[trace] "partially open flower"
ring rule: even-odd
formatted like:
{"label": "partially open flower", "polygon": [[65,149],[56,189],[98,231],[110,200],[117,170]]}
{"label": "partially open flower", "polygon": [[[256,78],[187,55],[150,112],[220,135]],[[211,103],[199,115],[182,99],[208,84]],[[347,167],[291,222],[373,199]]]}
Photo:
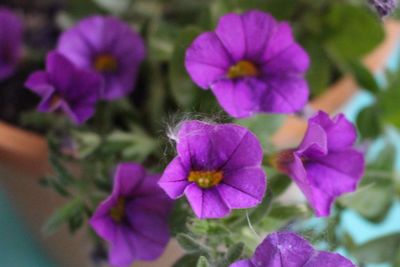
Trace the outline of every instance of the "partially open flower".
{"label": "partially open flower", "polygon": [[77,124],[82,124],[94,114],[96,103],[99,97],[99,91],[101,87],[101,78],[94,72],[78,69],[66,58],[62,55],[56,52],[50,52],[47,57],[45,71],[38,71],[31,74],[25,84],[26,87],[37,94],[42,98],[38,108],[39,112],[56,112],[60,111],[69,116],[71,120]]}
{"label": "partially open flower", "polygon": [[339,254],[316,250],[312,246],[309,242],[297,234],[289,232],[277,232],[269,235],[263,241],[257,248],[252,258],[236,262],[230,265],[230,267],[356,267],[352,262]]}
{"label": "partially open flower", "polygon": [[263,154],[261,146],[256,137],[244,127],[232,124],[211,124],[199,121],[186,121],[181,124],[177,138],[177,147],[178,155],[168,166],[160,179],[159,184],[171,198],[175,199],[185,195],[198,218],[220,218],[225,216],[233,209],[254,207],[262,201],[266,188],[266,177],[261,165]]}
{"label": "partially open flower", "polygon": [[281,153],[275,159],[274,165],[280,170],[290,175],[303,192],[314,209],[317,216],[328,216],[330,213],[331,205],[337,197],[347,192],[351,192],[355,191],[358,183],[363,175],[365,166],[363,154],[352,147],[357,137],[356,128],[342,115],[336,116],[333,120],[324,112],[321,111],[309,120],[308,129],[301,144],[297,149],[287,150]]}
{"label": "partially open flower", "polygon": [[21,20],[13,13],[9,10],[4,8],[0,8],[0,81],[12,75],[15,70],[21,51],[22,43],[23,25]]}
{"label": "partially open flower", "polygon": [[206,32],[197,37],[186,52],[185,65],[190,76],[197,85],[204,89],[210,88],[225,111],[235,118],[248,117],[255,113],[265,112],[276,113],[290,113],[300,110],[307,102],[309,91],[304,75],[309,66],[309,57],[303,48],[294,40],[292,30],[287,22],[278,22],[269,14],[255,10],[239,14],[230,13],[221,17],[214,32]]}
{"label": "partially open flower", "polygon": [[127,266],[133,262],[139,260],[153,260],[159,257],[163,252],[169,240],[168,223],[168,217],[172,204],[171,200],[168,197],[159,187],[157,183],[160,175],[149,175],[143,167],[137,164],[131,163],[124,163],[118,165],[114,180],[114,185],[112,194],[105,200],[101,203],[90,220],[90,224],[99,236],[108,241],[110,245],[109,254],[109,263],[116,266]]}
{"label": "partially open flower", "polygon": [[128,24],[114,17],[94,16],[85,19],[81,21],[75,26],[63,33],[58,44],[58,51],[64,55],[69,59],[77,66],[98,72],[103,78],[103,86],[101,92],[101,99],[111,100],[121,98],[134,90],[134,86],[136,81],[140,66],[145,56],[145,46],[143,41],[139,34],[134,31]]}

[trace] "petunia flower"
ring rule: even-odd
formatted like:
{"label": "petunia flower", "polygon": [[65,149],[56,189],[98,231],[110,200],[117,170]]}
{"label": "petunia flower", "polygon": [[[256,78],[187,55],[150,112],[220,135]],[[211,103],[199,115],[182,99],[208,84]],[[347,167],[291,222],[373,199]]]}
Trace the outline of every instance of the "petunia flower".
{"label": "petunia flower", "polygon": [[269,14],[254,10],[240,14],[229,13],[221,17],[214,32],[206,32],[197,37],[186,51],[185,66],[192,80],[200,87],[204,89],[211,89],[220,104],[227,113],[236,118],[247,117],[259,112],[280,113],[291,113],[299,110],[306,104],[309,93],[308,85],[304,77],[305,72],[309,66],[309,57],[303,48],[294,40],[291,28],[287,22],[278,22]]}
{"label": "petunia flower", "polygon": [[16,16],[13,12],[5,8],[0,8],[0,73],[0,81],[5,79],[14,73],[17,63],[20,57],[22,45],[23,24],[20,18]]}
{"label": "petunia flower", "polygon": [[145,46],[142,38],[127,24],[114,17],[94,16],[83,20],[73,27],[62,34],[58,44],[58,51],[63,54],[75,64],[76,66],[96,71],[102,75],[103,79],[103,85],[101,98],[108,100],[112,100],[120,98],[131,92],[134,88],[140,65],[145,56]]}
{"label": "petunia flower", "polygon": [[98,74],[89,71],[77,69],[71,62],[62,55],[56,52],[50,52],[47,56],[45,71],[38,71],[31,74],[24,85],[42,98],[37,111],[44,112],[54,112],[61,111],[68,115],[73,122],[80,124],[84,122],[94,114],[96,102],[99,96],[99,90],[101,87],[101,79]]}
{"label": "petunia flower", "polygon": [[372,5],[373,6],[379,15],[381,17],[385,17],[389,15],[396,9],[398,4],[398,0],[368,0],[371,6]]}
{"label": "petunia flower", "polygon": [[232,267],[323,267],[356,267],[352,262],[339,254],[323,251],[315,250],[309,242],[298,235],[290,232],[277,232],[269,235],[263,241],[257,248],[252,258],[250,259],[237,261],[229,266]]}
{"label": "petunia flower", "polygon": [[118,165],[114,180],[114,184],[112,194],[100,204],[90,220],[90,224],[97,234],[109,243],[109,261],[111,265],[118,266],[128,266],[133,262],[139,260],[154,260],[162,254],[169,240],[168,221],[168,216],[172,206],[172,202],[157,184],[160,175],[153,175],[147,174],[145,169],[140,165],[132,163],[123,163]]}
{"label": "petunia flower", "polygon": [[176,199],[185,194],[197,218],[221,218],[230,213],[231,209],[237,209],[254,207],[262,201],[266,188],[266,176],[261,165],[263,153],[260,143],[254,135],[244,127],[232,124],[211,124],[199,121],[185,121],[181,125],[176,138],[178,154],[167,167],[158,183],[172,199]]}
{"label": "petunia flower", "polygon": [[363,154],[353,148],[357,135],[356,130],[352,124],[341,114],[331,120],[327,113],[320,111],[313,117],[309,119],[307,131],[301,144],[297,149],[284,151],[277,156],[275,163],[278,169],[289,174],[303,192],[318,216],[328,216],[330,213],[331,205],[337,197],[345,193],[355,191],[358,183],[363,175],[365,166]]}

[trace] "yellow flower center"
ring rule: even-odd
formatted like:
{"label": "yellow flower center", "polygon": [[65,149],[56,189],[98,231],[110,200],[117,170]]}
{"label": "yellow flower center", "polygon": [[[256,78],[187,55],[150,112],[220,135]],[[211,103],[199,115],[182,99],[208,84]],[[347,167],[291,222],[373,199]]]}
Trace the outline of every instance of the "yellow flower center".
{"label": "yellow flower center", "polygon": [[97,71],[102,72],[113,72],[117,70],[118,64],[118,63],[114,56],[107,54],[103,54],[96,57],[94,63],[94,67]]}
{"label": "yellow flower center", "polygon": [[114,221],[118,223],[120,223],[124,217],[125,215],[125,198],[120,197],[118,200],[116,205],[110,210],[109,214]]}
{"label": "yellow flower center", "polygon": [[259,74],[259,70],[255,64],[249,61],[245,60],[241,61],[240,60],[237,64],[230,67],[227,74],[228,78],[232,79],[246,77],[253,77],[258,75]]}
{"label": "yellow flower center", "polygon": [[214,186],[220,183],[223,178],[223,172],[221,171],[191,171],[189,175],[188,180],[191,182],[195,182],[199,187],[204,188],[209,188]]}

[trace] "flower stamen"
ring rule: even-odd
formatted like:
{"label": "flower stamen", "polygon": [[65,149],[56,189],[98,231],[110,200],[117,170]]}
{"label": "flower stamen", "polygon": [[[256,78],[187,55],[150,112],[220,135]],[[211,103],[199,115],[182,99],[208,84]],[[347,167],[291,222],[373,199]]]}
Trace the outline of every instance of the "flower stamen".
{"label": "flower stamen", "polygon": [[107,54],[104,54],[97,56],[94,61],[94,67],[97,71],[102,72],[114,72],[116,71],[118,67],[118,63],[114,56]]}
{"label": "flower stamen", "polygon": [[233,79],[245,77],[252,77],[257,76],[259,75],[259,71],[257,67],[254,63],[251,62],[246,60],[241,60],[243,61],[240,61],[236,64],[230,67],[227,74],[228,78]]}
{"label": "flower stamen", "polygon": [[214,186],[220,183],[223,178],[223,172],[221,171],[191,171],[189,175],[188,180],[191,182],[195,182],[199,187],[204,188],[209,188]]}
{"label": "flower stamen", "polygon": [[112,208],[110,210],[109,214],[114,221],[118,223],[120,223],[124,217],[125,215],[125,198],[120,197],[118,200],[116,205]]}

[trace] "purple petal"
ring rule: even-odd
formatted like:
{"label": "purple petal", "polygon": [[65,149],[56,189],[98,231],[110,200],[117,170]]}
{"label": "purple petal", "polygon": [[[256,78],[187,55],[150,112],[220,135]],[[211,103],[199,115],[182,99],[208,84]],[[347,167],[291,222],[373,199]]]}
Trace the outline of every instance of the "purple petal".
{"label": "purple petal", "polygon": [[98,207],[91,218],[90,223],[91,227],[95,230],[97,234],[105,240],[109,241],[113,240],[115,233],[117,227],[118,229],[118,225],[116,225],[109,214],[111,208],[115,206],[117,202],[117,198],[111,196],[102,202]]}
{"label": "purple petal", "polygon": [[144,168],[141,165],[133,163],[120,163],[117,168],[114,178],[113,195],[128,197],[132,195],[134,191],[138,188],[145,178],[146,172]]}
{"label": "purple petal", "polygon": [[197,37],[186,51],[185,62],[185,66],[189,74],[196,84],[202,88],[205,89],[209,88],[211,84],[225,75],[228,69],[233,63],[228,53],[216,34],[212,32],[206,32]]}
{"label": "purple petal", "polygon": [[262,81],[252,78],[247,78],[235,80],[223,79],[218,81],[211,86],[211,88],[217,99],[219,103],[228,114],[235,118],[240,118],[249,117],[256,112],[260,111],[261,101],[267,89],[266,84]]}
{"label": "purple petal", "polygon": [[287,232],[277,232],[269,235],[257,248],[254,255],[250,261],[256,266],[280,267],[285,266],[298,267],[302,267],[313,254],[314,250],[310,244],[305,240],[299,236],[293,233]]}
{"label": "purple petal", "polygon": [[271,36],[276,29],[276,21],[272,16],[267,13],[260,11],[256,10],[252,10],[244,13],[241,15],[243,24],[244,31],[246,39],[245,41],[246,47],[246,59],[254,60],[258,61],[263,54],[267,46],[269,46]]}
{"label": "purple petal", "polygon": [[236,14],[234,13],[230,13],[225,15],[220,18],[215,32],[222,43],[233,59],[234,61],[238,61],[244,58],[246,51],[246,38],[241,15]]}
{"label": "purple petal", "polygon": [[224,177],[221,183],[217,187],[221,197],[224,199],[229,208],[233,209],[242,208],[248,208],[253,207],[261,203],[265,193],[266,185],[266,179],[265,174],[261,167],[252,167],[248,168],[244,168],[230,173],[224,173]]}
{"label": "purple petal", "polygon": [[25,86],[40,96],[43,97],[47,96],[54,91],[54,87],[50,83],[47,73],[44,71],[36,71],[28,77],[27,81],[25,82]]}
{"label": "purple petal", "polygon": [[238,261],[230,265],[229,267],[254,267],[254,266],[251,262],[250,260],[242,260]]}
{"label": "purple petal", "polygon": [[328,142],[326,133],[324,129],[318,124],[309,121],[307,132],[306,132],[302,142],[299,147],[297,153],[302,156],[313,157],[317,157],[322,156],[327,154],[328,152],[327,142]]}
{"label": "purple petal", "polygon": [[140,245],[135,241],[137,240],[134,235],[126,225],[120,225],[116,230],[109,251],[109,261],[111,265],[123,267],[128,266],[135,260],[138,258],[137,251]]}
{"label": "purple petal", "polygon": [[355,142],[357,137],[357,133],[355,128],[353,124],[349,121],[346,118],[343,114],[339,114],[332,120],[327,113],[323,112],[324,111],[319,111],[314,117],[310,119],[310,123],[311,122],[318,124],[325,129],[328,140],[328,146],[329,150],[335,151],[352,146]]}
{"label": "purple petal", "polygon": [[48,53],[46,61],[46,68],[48,75],[49,79],[55,87],[58,92],[63,95],[68,94],[72,84],[74,80],[74,75],[76,71],[74,66],[68,59],[58,52],[53,51]]}
{"label": "purple petal", "polygon": [[308,100],[309,90],[307,82],[301,77],[272,77],[264,79],[267,85],[267,88],[263,97],[260,101],[261,105],[260,110],[264,112],[279,113],[290,113],[298,111],[304,107]]}
{"label": "purple petal", "polygon": [[210,218],[221,218],[225,216],[231,211],[219,194],[218,190],[214,187],[207,189],[203,189],[199,188],[196,184],[193,183],[187,187],[185,191],[186,196],[191,206],[197,217],[201,219]]}
{"label": "purple petal", "polygon": [[313,257],[303,266],[306,267],[318,267],[322,266],[327,267],[357,267],[351,261],[336,253],[332,253],[321,251],[322,252],[315,253]]}
{"label": "purple petal", "polygon": [[178,135],[177,146],[178,154],[180,157],[182,162],[185,166],[189,166],[190,170],[217,170],[223,167],[232,156],[236,149],[241,143],[248,132],[246,128],[237,125],[229,124],[218,125],[197,121],[186,121],[181,124]]}
{"label": "purple petal", "polygon": [[188,176],[188,171],[185,166],[184,167],[179,157],[176,157],[167,167],[164,172],[159,182],[160,187],[167,193],[170,198],[175,199],[181,197],[184,193],[185,188],[190,184],[187,182]]}

